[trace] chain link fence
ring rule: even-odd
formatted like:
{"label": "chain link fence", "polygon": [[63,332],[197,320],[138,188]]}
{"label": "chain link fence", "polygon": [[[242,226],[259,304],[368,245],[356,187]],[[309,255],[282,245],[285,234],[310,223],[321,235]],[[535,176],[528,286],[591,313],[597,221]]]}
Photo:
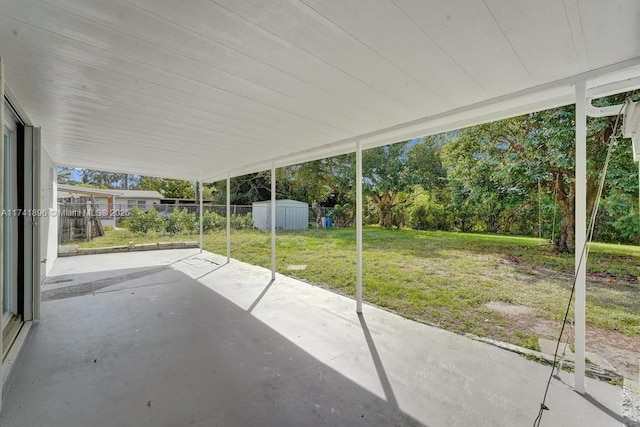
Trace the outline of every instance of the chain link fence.
{"label": "chain link fence", "polygon": [[[121,204],[94,203],[90,201],[84,202],[62,202],[58,204],[58,210],[52,214],[58,216],[58,244],[77,241],[85,241],[104,235],[104,231],[119,228],[125,228],[135,231],[147,231],[151,229],[162,234],[181,232],[199,232],[199,224],[200,208],[199,204],[156,204],[138,207],[133,205]],[[277,206],[276,213],[276,229],[281,230],[301,230],[309,228],[322,228],[334,226],[334,222],[331,216],[333,212],[331,208],[316,206],[306,208]],[[265,207],[248,205],[230,205],[231,227],[237,229],[249,228],[270,229],[271,211]],[[227,205],[205,204],[203,206],[204,231],[226,228]]]}

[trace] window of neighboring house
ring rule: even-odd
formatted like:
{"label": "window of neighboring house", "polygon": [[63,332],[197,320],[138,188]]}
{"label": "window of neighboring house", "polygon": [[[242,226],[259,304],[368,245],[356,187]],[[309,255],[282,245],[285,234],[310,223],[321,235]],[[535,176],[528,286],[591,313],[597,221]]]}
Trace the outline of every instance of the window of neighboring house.
{"label": "window of neighboring house", "polygon": [[146,208],[146,204],[145,200],[127,200],[128,209],[133,207],[136,206],[141,209],[145,209]]}

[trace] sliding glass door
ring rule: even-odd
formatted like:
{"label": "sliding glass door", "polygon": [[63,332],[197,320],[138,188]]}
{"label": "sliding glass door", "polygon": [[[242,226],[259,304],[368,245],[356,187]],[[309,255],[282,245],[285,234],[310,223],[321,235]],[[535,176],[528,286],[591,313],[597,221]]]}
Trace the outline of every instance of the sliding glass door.
{"label": "sliding glass door", "polygon": [[2,240],[3,248],[2,297],[2,307],[3,325],[9,325],[11,319],[17,315],[18,311],[18,222],[17,197],[18,193],[17,178],[17,130],[11,122],[7,121],[3,127],[4,156],[2,160],[4,168],[3,179],[3,205],[2,218],[4,235]]}

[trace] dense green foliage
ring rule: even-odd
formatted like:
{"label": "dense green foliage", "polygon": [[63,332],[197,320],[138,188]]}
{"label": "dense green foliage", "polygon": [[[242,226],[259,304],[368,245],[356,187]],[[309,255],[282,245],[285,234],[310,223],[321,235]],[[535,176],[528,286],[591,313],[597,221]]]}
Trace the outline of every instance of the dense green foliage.
{"label": "dense green foliage", "polygon": [[[123,222],[123,226],[133,232],[145,234],[151,232],[169,234],[193,234],[199,232],[199,219],[194,211],[184,208],[180,209],[176,207],[170,215],[163,215],[157,212],[155,208],[151,207],[147,213],[136,207],[130,208],[130,216]],[[203,230],[205,233],[226,228],[226,218],[215,212],[210,210],[205,210],[203,214]],[[252,218],[248,215],[232,215],[230,221],[230,225],[232,229],[239,230],[253,228]]]}

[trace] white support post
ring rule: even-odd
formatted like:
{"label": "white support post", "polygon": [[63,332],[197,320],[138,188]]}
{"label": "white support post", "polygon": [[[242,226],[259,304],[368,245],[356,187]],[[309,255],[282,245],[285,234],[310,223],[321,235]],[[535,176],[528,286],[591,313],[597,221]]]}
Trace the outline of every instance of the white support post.
{"label": "white support post", "polygon": [[230,244],[231,240],[231,236],[230,229],[231,231],[230,223],[231,225],[230,211],[231,213],[230,204],[230,176],[228,173],[226,181],[226,221],[227,255],[227,263],[230,263],[231,253],[231,246]]}
{"label": "white support post", "polygon": [[362,245],[362,179],[362,153],[361,142],[357,140],[356,145],[356,263],[357,267],[356,276],[356,286],[357,313],[362,313]]}
{"label": "white support post", "polygon": [[276,265],[276,170],[275,166],[272,166],[271,173],[271,273],[272,271],[271,279],[275,281]]}
{"label": "white support post", "polygon": [[204,252],[203,251],[203,186],[201,181],[198,181],[199,204],[199,233],[200,253]]}
{"label": "white support post", "polygon": [[575,390],[580,393],[585,394],[585,342],[586,330],[585,326],[586,314],[586,254],[585,254],[587,219],[586,205],[587,193],[586,166],[587,161],[586,148],[586,93],[584,81],[578,81],[575,88],[576,96],[575,125],[576,140],[575,177],[575,270],[576,278],[575,301]]}

